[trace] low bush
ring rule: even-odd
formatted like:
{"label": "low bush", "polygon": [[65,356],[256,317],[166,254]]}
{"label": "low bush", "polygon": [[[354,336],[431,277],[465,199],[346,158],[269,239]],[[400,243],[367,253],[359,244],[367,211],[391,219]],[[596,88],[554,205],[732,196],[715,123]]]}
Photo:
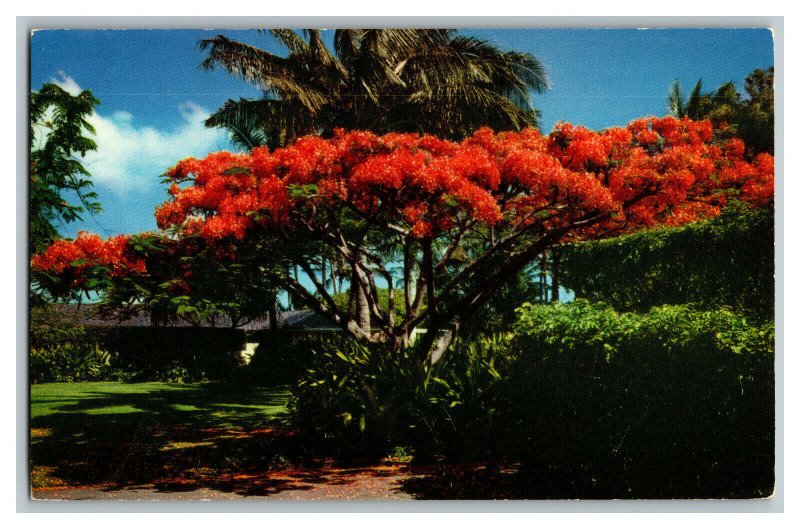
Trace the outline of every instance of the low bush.
{"label": "low bush", "polygon": [[261,332],[255,340],[259,343],[256,349],[248,369],[256,374],[255,379],[262,382],[285,384],[294,384],[312,364],[313,350],[320,350],[332,339],[338,343],[348,339],[338,333],[322,332],[297,332],[287,331],[271,332]]}
{"label": "low bush", "polygon": [[111,365],[112,354],[100,347],[101,334],[76,324],[65,314],[47,305],[32,308],[29,338],[30,353],[29,358],[29,378],[32,383],[92,381],[109,379],[117,376]]}
{"label": "low bush", "polygon": [[460,341],[455,344],[456,351],[428,371],[424,370],[413,349],[389,353],[378,347],[366,345],[339,337],[322,342],[314,352],[311,365],[295,387],[291,408],[294,421],[316,446],[343,456],[368,456],[385,455],[395,447],[410,447],[419,459],[443,456],[473,458],[491,453],[493,429],[492,421],[503,399],[503,381],[511,365],[507,352],[510,335],[492,338],[482,337],[469,342]]}
{"label": "low bush", "polygon": [[181,383],[229,379],[243,364],[241,354],[246,338],[240,330],[228,328],[120,328],[109,330],[103,340],[103,346],[115,354],[114,365],[130,374],[133,381],[159,381]]}
{"label": "low bush", "polygon": [[542,482],[558,482],[557,475],[585,495],[653,497],[744,496],[771,494],[774,481],[774,329],[771,324],[754,325],[729,310],[697,311],[681,306],[658,307],[643,315],[618,313],[606,305],[578,302],[550,307],[523,305],[515,328],[518,359],[507,387],[510,407],[505,428],[510,433],[508,451],[525,461],[527,468],[549,478]]}
{"label": "low bush", "polygon": [[405,436],[398,429],[413,428],[411,417],[418,405],[421,386],[412,360],[407,354],[389,355],[379,349],[339,337],[332,337],[319,343],[319,347],[312,351],[312,362],[294,388],[290,408],[294,422],[314,446],[340,456],[370,456],[381,455]]}
{"label": "low bush", "polygon": [[115,379],[120,375],[111,367],[111,354],[91,345],[81,345],[71,342],[56,345],[31,348],[29,370],[31,383],[62,382],[95,381]]}
{"label": "low bush", "polygon": [[31,383],[95,381],[157,381],[181,383],[230,378],[242,364],[240,353],[244,346],[245,337],[241,331],[221,328],[210,329],[188,328],[89,328],[78,323],[74,315],[58,306],[48,305],[31,309],[29,372]]}

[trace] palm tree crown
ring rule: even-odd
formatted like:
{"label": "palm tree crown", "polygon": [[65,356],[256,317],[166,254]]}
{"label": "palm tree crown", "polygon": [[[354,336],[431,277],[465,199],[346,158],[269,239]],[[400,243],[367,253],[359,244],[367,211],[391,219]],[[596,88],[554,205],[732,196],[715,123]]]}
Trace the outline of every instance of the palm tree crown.
{"label": "palm tree crown", "polygon": [[538,59],[527,53],[502,51],[482,40],[458,35],[452,30],[394,29],[342,29],[335,32],[333,53],[324,44],[320,30],[307,29],[301,35],[291,30],[268,30],[288,51],[288,56],[282,57],[253,46],[231,40],[221,35],[200,42],[200,48],[209,52],[201,67],[208,69],[220,67],[262,88],[265,96],[258,100],[230,100],[206,121],[206,126],[220,126],[229,130],[235,142],[246,147],[284,145],[304,134],[330,135],[335,128],[362,129],[383,133],[392,131],[429,133],[456,140],[467,136],[481,126],[489,126],[497,130],[517,130],[529,126],[538,126],[538,113],[531,102],[530,91],[541,92],[549,88],[544,68]]}

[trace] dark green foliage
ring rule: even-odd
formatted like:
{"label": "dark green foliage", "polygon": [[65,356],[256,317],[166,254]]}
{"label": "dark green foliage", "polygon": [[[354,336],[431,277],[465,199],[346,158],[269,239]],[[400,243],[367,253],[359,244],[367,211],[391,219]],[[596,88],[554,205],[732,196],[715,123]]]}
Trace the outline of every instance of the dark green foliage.
{"label": "dark green foliage", "polygon": [[542,493],[559,495],[558,487],[569,483],[575,497],[733,497],[766,496],[773,492],[774,474],[774,326],[753,324],[728,310],[702,312],[683,307],[659,307],[644,315],[620,314],[607,306],[578,302],[548,307],[525,305],[519,312],[520,318],[515,328],[519,358],[508,387],[510,430],[515,432],[510,451],[517,453],[529,471],[554,489]]}
{"label": "dark green foliage", "polygon": [[106,351],[101,350],[97,345],[87,344],[78,344],[71,342],[66,342],[48,347],[35,347],[30,349],[30,361],[29,366],[30,380],[32,384],[51,382],[75,382],[107,380],[118,377],[118,373],[111,367],[110,362],[111,355]]}
{"label": "dark green foliage", "polygon": [[579,297],[605,302],[622,311],[645,311],[651,307],[667,304],[695,304],[701,308],[729,307],[744,314],[764,320],[774,318],[774,212],[771,207],[755,210],[740,205],[727,208],[718,219],[677,228],[663,228],[611,239],[562,247],[561,282]]}
{"label": "dark green foliage", "polygon": [[100,347],[101,333],[76,324],[59,311],[47,305],[31,309],[31,323],[29,337],[29,376],[31,383],[93,381],[115,378],[117,374],[111,365],[112,354]]}
{"label": "dark green foliage", "polygon": [[416,448],[417,453],[440,454],[452,460],[495,460],[507,458],[509,454],[504,449],[499,435],[516,436],[514,432],[503,433],[505,417],[508,407],[508,381],[516,366],[516,353],[511,346],[514,339],[512,332],[490,336],[478,335],[469,339],[457,340],[439,363],[435,365],[427,380],[424,407],[419,410],[417,419],[419,433],[408,441]]}
{"label": "dark green foliage", "polygon": [[332,340],[339,342],[349,340],[343,335],[338,333],[324,332],[300,332],[284,331],[274,332],[264,331],[251,339],[259,343],[248,369],[256,372],[255,379],[264,382],[287,384],[295,383],[311,365],[315,349],[319,350]]}
{"label": "dark green foliage", "polygon": [[81,325],[72,317],[52,306],[32,308],[31,314],[29,371],[31,383],[93,381],[161,381],[182,383],[194,381],[227,379],[234,375],[242,363],[240,353],[245,345],[244,331],[227,328],[92,328]]}
{"label": "dark green foliage", "polygon": [[321,344],[313,356],[313,362],[295,388],[291,406],[293,421],[314,445],[342,456],[383,456],[400,447],[409,447],[419,460],[445,456],[457,459],[487,458],[494,453],[494,420],[504,400],[504,379],[508,377],[513,363],[508,351],[510,334],[491,338],[481,337],[469,342],[461,340],[454,344],[454,351],[427,372],[422,370],[412,348],[394,354],[338,337]]}
{"label": "dark green foliage", "polygon": [[129,373],[133,381],[165,381],[182,383],[186,382],[210,380],[223,380],[229,378],[243,363],[240,354],[245,345],[245,334],[240,330],[229,328],[120,328],[109,331],[103,342],[103,346],[116,355],[115,363]]}
{"label": "dark green foliage", "polygon": [[460,334],[466,338],[476,337],[482,334],[492,334],[502,330],[509,329],[516,319],[516,308],[525,302],[532,302],[545,299],[547,288],[543,286],[536,275],[537,269],[525,269],[510,277],[466,322]]}
{"label": "dark green foliage", "polygon": [[321,449],[334,452],[339,455],[376,456],[384,455],[404,434],[397,429],[410,428],[410,413],[419,401],[420,384],[416,370],[417,363],[404,352],[391,355],[353,340],[346,340],[336,337],[324,343],[314,352],[312,364],[294,388],[290,406],[293,424],[299,427],[308,440]]}
{"label": "dark green foliage", "polygon": [[[81,219],[81,215],[87,211],[91,213],[100,211],[96,193],[90,191],[92,184],[87,178],[89,173],[78,160],[78,156],[85,156],[87,152],[96,150],[97,146],[85,133],[94,133],[94,128],[87,120],[99,102],[88,89],[74,97],[55,84],[46,84],[37,92],[31,92],[30,99],[30,198],[29,204],[30,224],[30,244],[32,252],[40,252],[58,236],[58,226]],[[72,204],[67,201],[70,195],[77,197],[78,204]]]}
{"label": "dark green foliage", "polygon": [[293,391],[292,417],[310,445],[347,456],[383,456],[399,445],[418,460],[443,457],[451,461],[482,460],[521,461],[528,497],[741,497],[770,495],[774,481],[774,327],[752,323],[728,310],[696,311],[686,307],[662,307],[643,315],[618,313],[609,307],[581,301],[547,306],[523,305],[513,333],[455,343],[451,351],[430,372],[423,372],[407,353],[390,355],[354,342],[329,341],[315,353],[311,367]]}

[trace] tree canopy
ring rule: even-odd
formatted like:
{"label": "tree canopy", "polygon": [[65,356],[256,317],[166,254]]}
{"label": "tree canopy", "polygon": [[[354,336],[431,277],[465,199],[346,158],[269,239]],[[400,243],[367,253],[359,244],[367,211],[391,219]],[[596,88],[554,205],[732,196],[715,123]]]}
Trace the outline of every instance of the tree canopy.
{"label": "tree canopy", "polygon": [[[717,216],[730,198],[763,205],[773,197],[774,173],[772,156],[764,153],[746,162],[741,139],[715,144],[711,122],[669,118],[641,118],[624,127],[595,132],[563,122],[547,137],[534,130],[495,133],[485,127],[458,144],[428,135],[392,133],[381,136],[363,131],[338,131],[329,140],[313,135],[273,151],[263,146],[245,154],[215,153],[203,159],[184,159],[169,171],[171,198],[155,212],[162,235],[148,235],[160,249],[144,248],[141,236],[104,240],[84,233],[73,242],[57,243],[31,261],[41,278],[41,285],[55,292],[87,288],[89,279],[99,275],[109,280],[146,281],[166,262],[190,290],[192,277],[163,258],[165,253],[183,260],[202,253],[227,262],[256,259],[263,274],[359,339],[402,348],[412,330],[423,325],[428,331],[419,347],[432,362],[445,350],[462,325],[503,283],[543,251],[560,242],[601,238],[659,225],[677,225]],[[334,252],[350,265],[350,300],[345,307],[336,302],[320,278],[320,256],[324,248]],[[287,272],[291,264],[301,268],[309,280],[303,283]],[[403,289],[404,314],[396,312],[394,290]],[[388,289],[386,306],[379,302],[378,287]]]}
{"label": "tree canopy", "polygon": [[334,31],[334,50],[327,49],[320,30],[308,29],[301,35],[292,30],[274,29],[268,33],[288,50],[288,56],[280,56],[221,35],[201,41],[200,48],[209,52],[201,67],[208,69],[220,67],[262,88],[265,96],[257,100],[230,100],[207,120],[206,125],[227,128],[235,142],[248,148],[265,145],[272,148],[285,145],[306,134],[333,135],[335,128],[367,130],[381,134],[392,132],[421,132],[459,141],[484,125],[500,130],[517,130],[538,124],[538,116],[529,92],[541,92],[548,87],[545,69],[538,59],[530,54],[501,50],[479,39],[457,35],[455,30],[405,29],[341,29]]}
{"label": "tree canopy", "polygon": [[[97,149],[96,143],[85,134],[94,134],[94,128],[87,120],[99,102],[88,89],[75,96],[56,85],[48,83],[30,94],[30,199],[29,204],[31,249],[35,252],[41,251],[57,238],[59,225],[79,220],[84,212],[94,213],[100,211],[97,195],[91,190],[92,182],[87,178],[90,174],[76,157]],[[77,204],[67,201],[75,199]]]}

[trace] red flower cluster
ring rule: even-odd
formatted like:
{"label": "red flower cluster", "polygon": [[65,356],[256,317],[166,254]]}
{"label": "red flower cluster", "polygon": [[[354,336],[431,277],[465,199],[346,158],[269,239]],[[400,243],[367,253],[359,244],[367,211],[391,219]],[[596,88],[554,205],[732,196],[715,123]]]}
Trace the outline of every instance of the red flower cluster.
{"label": "red flower cluster", "polygon": [[[261,146],[248,154],[214,153],[201,160],[184,159],[167,173],[174,183],[169,190],[171,198],[156,210],[157,224],[162,229],[174,227],[188,235],[198,234],[208,242],[247,238],[255,230],[289,230],[312,224],[321,216],[325,219],[346,207],[356,211],[372,222],[403,227],[413,237],[432,237],[468,220],[501,227],[540,222],[551,227],[586,218],[597,219],[577,232],[576,236],[587,237],[656,224],[680,224],[715,215],[731,196],[759,205],[771,199],[774,185],[774,161],[765,153],[748,163],[741,140],[730,140],[721,146],[713,142],[711,123],[671,118],[643,118],[624,127],[597,132],[561,122],[548,137],[532,129],[495,133],[485,127],[460,144],[429,136],[393,133],[381,136],[362,131],[336,131],[333,138],[304,137],[292,145],[272,152]],[[59,242],[32,261],[35,268],[62,273],[66,268],[105,264],[117,270],[139,271],[144,264],[126,257],[126,238],[105,241],[83,233],[74,243]]]}
{"label": "red flower cluster", "polygon": [[97,235],[85,232],[80,232],[74,241],[60,240],[56,241],[41,254],[34,256],[31,261],[32,268],[60,275],[68,271],[76,275],[76,285],[82,281],[78,277],[85,270],[100,266],[109,267],[111,277],[120,277],[132,274],[142,274],[146,273],[145,261],[130,251],[128,244],[130,237],[125,235],[117,236],[104,240]]}
{"label": "red flower cluster", "polygon": [[[533,206],[568,205],[571,217],[591,211],[614,213],[616,221],[632,226],[661,222],[680,223],[715,214],[728,196],[721,189],[734,189],[742,199],[761,203],[772,194],[772,161],[765,154],[752,164],[745,162],[743,144],[734,139],[721,148],[712,143],[711,123],[671,118],[647,118],[634,121],[627,127],[595,132],[563,122],[547,137],[534,130],[498,133],[484,128],[460,144],[428,136],[393,133],[380,137],[364,131],[337,131],[334,138],[304,137],[291,146],[270,152],[262,147],[245,156],[219,152],[201,160],[183,160],[168,173],[177,183],[194,179],[192,187],[171,187],[172,199],[157,210],[159,227],[179,226],[191,233],[199,232],[205,239],[244,238],[255,225],[287,227],[293,215],[349,205],[366,216],[407,225],[413,236],[433,236],[452,225],[460,213],[490,225],[527,215]],[[300,186],[305,192],[293,193]],[[681,206],[690,199],[692,206]]]}

